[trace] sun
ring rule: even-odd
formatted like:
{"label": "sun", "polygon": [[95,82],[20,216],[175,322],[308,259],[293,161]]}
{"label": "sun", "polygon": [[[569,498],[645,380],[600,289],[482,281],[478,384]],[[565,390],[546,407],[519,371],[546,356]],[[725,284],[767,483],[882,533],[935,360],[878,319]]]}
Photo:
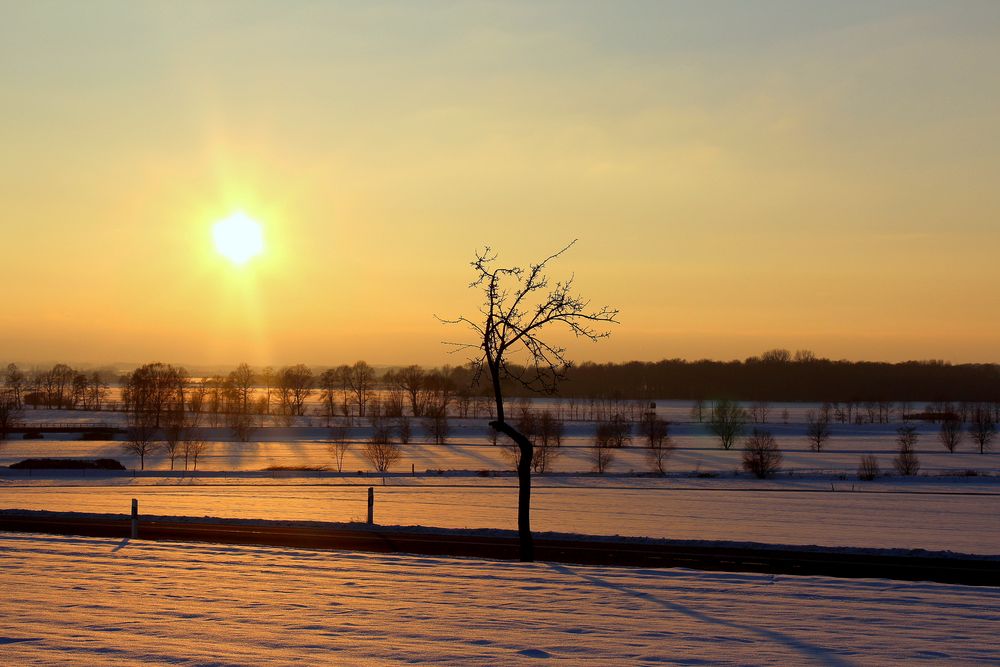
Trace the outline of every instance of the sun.
{"label": "sun", "polygon": [[212,231],[214,243],[218,252],[235,264],[241,266],[264,251],[263,231],[260,224],[242,212],[237,212],[213,224]]}

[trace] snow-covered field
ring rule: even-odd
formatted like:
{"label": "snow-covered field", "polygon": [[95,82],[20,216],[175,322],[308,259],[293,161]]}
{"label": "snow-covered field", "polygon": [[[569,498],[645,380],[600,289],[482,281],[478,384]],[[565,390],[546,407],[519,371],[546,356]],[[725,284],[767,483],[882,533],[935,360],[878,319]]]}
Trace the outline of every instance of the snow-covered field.
{"label": "snow-covered field", "polygon": [[[335,466],[328,449],[329,429],[319,425],[290,427],[269,427],[253,431],[250,442],[235,442],[227,428],[201,429],[201,437],[211,442],[208,450],[199,461],[200,470],[258,470],[271,466]],[[874,453],[884,472],[892,472],[892,460],[896,453],[896,424],[834,426],[833,435],[822,452],[811,452],[803,423],[765,425],[774,435],[784,455],[783,472],[856,475],[860,456]],[[402,457],[393,469],[398,471],[453,470],[508,470],[512,467],[503,447],[488,442],[485,420],[455,419],[451,421],[452,434],[447,445],[430,444],[417,422],[413,442],[402,446]],[[674,425],[671,436],[676,448],[667,463],[669,473],[715,472],[730,473],[740,469],[742,440],[731,450],[723,450],[702,424],[688,423]],[[140,466],[137,458],[124,452],[121,441],[81,441],[77,435],[47,434],[44,440],[9,439],[0,450],[0,467],[31,457],[97,457],[118,459],[131,468]],[[966,438],[955,453],[948,453],[937,440],[937,426],[922,423],[916,448],[924,473],[1000,472],[1000,441],[996,451],[980,455]],[[551,470],[558,472],[589,472],[593,470],[591,443],[595,424],[587,422],[568,422],[566,436]],[[608,473],[649,472],[650,464],[637,434],[632,445],[616,452]],[[350,432],[354,443],[345,460],[344,469],[354,471],[372,468],[362,455],[363,442],[370,434],[370,427],[358,426]],[[171,462],[162,451],[146,457],[146,470],[167,470]],[[79,420],[88,421],[115,413],[85,413],[73,411],[51,421],[70,421],[70,415]],[[47,421],[29,411],[30,420]]]}
{"label": "snow-covered field", "polygon": [[[740,446],[725,452],[700,423],[676,423],[668,478],[641,477],[650,467],[639,440],[619,452],[607,475],[594,475],[589,444],[595,426],[589,422],[567,422],[567,434],[551,474],[536,476],[533,504],[534,527],[539,530],[577,533],[892,548],[919,548],[1000,555],[1000,452],[977,453],[967,441],[952,455],[939,444],[935,425],[921,423],[917,447],[922,474],[914,478],[884,477],[875,482],[860,482],[855,474],[860,456],[874,453],[885,472],[891,472],[897,424],[836,425],[825,451],[815,452],[808,447],[800,407],[791,409],[793,424],[769,424],[786,458],[776,478],[761,483],[740,472]],[[387,525],[427,525],[464,528],[514,528],[516,487],[504,449],[488,442],[484,420],[452,419],[453,434],[446,446],[429,443],[417,423],[414,442],[402,446],[402,457],[383,487],[382,478],[357,474],[372,469],[361,453],[370,428],[356,425],[350,436],[355,440],[344,464],[345,473],[263,473],[267,467],[334,466],[326,440],[330,432],[313,416],[288,427],[257,428],[250,442],[235,442],[226,428],[204,429],[202,436],[212,440],[195,477],[169,473],[169,459],[161,452],[147,458],[145,476],[0,470],[0,508],[126,512],[131,498],[139,498],[141,511],[148,514],[347,521],[365,517],[367,485],[377,485],[376,522]],[[9,440],[0,452],[0,467],[30,457],[108,457],[134,468],[138,460],[122,451],[122,441],[72,441],[75,436],[47,434],[45,440]],[[80,411],[27,411],[26,422],[94,422],[124,419],[120,413],[88,413]],[[670,417],[680,417],[681,406],[667,406]]]}
{"label": "snow-covered field", "polygon": [[0,534],[0,649],[5,664],[209,664],[213,665],[370,664],[651,664],[1000,664],[1000,589],[883,581],[573,566],[301,550]]}
{"label": "snow-covered field", "polygon": [[[852,482],[837,482],[832,493],[829,481],[791,480],[760,482],[747,480],[619,478],[597,480],[570,476],[538,479],[533,494],[533,525],[536,530],[590,534],[747,541],[788,544],[945,550],[988,555],[1000,555],[1000,478],[972,478],[969,484],[937,480],[909,483],[893,480],[866,486],[867,492],[851,491]],[[389,478],[383,487],[380,479],[349,479],[336,482],[316,477],[279,478],[233,476],[179,479],[167,477],[99,480],[77,478],[36,480],[0,479],[0,508],[109,513],[128,513],[131,498],[138,498],[141,514],[331,521],[363,520],[367,512],[367,484],[376,485],[375,520],[382,525],[422,525],[459,528],[516,528],[516,487],[512,478],[440,477]]]}

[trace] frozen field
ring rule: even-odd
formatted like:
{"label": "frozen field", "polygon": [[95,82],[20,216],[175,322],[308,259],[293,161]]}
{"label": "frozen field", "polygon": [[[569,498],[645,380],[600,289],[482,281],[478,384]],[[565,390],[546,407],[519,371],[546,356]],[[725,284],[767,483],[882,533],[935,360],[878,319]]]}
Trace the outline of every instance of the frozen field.
{"label": "frozen field", "polygon": [[550,565],[282,549],[0,534],[0,644],[6,664],[209,664],[213,665],[368,664],[700,664],[1000,664],[1000,589],[899,582]]}

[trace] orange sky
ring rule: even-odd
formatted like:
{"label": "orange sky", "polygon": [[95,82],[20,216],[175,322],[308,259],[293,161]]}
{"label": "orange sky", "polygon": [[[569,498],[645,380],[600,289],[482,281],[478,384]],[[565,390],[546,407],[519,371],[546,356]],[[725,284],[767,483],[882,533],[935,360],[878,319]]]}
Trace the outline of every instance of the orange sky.
{"label": "orange sky", "polygon": [[[468,264],[476,247],[490,243],[513,263],[535,260],[576,237],[581,241],[553,272],[574,273],[583,294],[621,309],[621,325],[607,342],[570,348],[575,359],[741,358],[778,345],[838,358],[1000,361],[1000,269],[995,257],[1000,240],[1000,5],[994,2],[914,2],[615,3],[6,3],[0,12],[0,226],[5,275],[0,319],[0,361],[239,363],[455,363],[439,341],[457,337],[432,316],[474,312]],[[263,224],[267,251],[238,268],[214,252],[210,225],[239,209]]]}

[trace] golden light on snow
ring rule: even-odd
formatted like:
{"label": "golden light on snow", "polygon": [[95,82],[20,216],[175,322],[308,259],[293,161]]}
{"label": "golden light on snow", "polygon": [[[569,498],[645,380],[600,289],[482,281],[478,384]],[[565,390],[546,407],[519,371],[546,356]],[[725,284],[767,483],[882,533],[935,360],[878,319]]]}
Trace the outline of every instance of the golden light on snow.
{"label": "golden light on snow", "polygon": [[219,253],[237,265],[243,265],[251,259],[263,252],[264,248],[263,230],[260,224],[242,212],[237,212],[213,224],[212,233],[215,246]]}

